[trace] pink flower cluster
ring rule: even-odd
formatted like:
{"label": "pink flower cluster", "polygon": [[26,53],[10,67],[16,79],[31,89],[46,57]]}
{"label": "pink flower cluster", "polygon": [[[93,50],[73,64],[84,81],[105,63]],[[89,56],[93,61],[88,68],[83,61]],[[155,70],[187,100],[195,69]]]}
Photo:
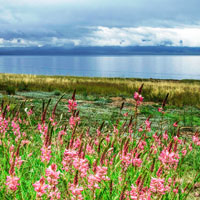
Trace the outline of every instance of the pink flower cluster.
{"label": "pink flower cluster", "polygon": [[141,159],[137,157],[137,155],[133,158],[132,159],[132,165],[137,167],[141,167],[142,161]]}
{"label": "pink flower cluster", "polygon": [[166,130],[163,135],[163,139],[166,140],[168,140],[168,135]]}
{"label": "pink flower cluster", "polygon": [[71,167],[73,167],[77,170],[79,171],[81,177],[85,177],[87,174],[88,168],[89,170],[88,160],[86,159],[80,158],[79,154],[78,152],[74,150],[70,150],[66,149],[64,153],[64,155],[62,163],[64,168],[62,168],[66,171],[73,170],[73,168]]}
{"label": "pink flower cluster", "polygon": [[51,166],[46,169],[46,174],[45,174],[47,178],[48,184],[48,191],[50,200],[59,199],[60,199],[60,193],[57,187],[55,186],[58,184],[59,174],[60,176],[60,171],[57,171],[57,165],[53,163]]}
{"label": "pink flower cluster", "polygon": [[41,134],[42,134],[41,138],[44,139],[46,137],[48,130],[48,126],[44,124],[38,124],[38,129]]}
{"label": "pink flower cluster", "polygon": [[11,122],[12,130],[13,132],[16,137],[15,141],[17,142],[21,137],[20,126],[17,122],[13,121]]}
{"label": "pink flower cluster", "polygon": [[42,145],[44,146],[41,148],[42,155],[41,156],[41,161],[44,162],[49,163],[51,156],[52,158],[51,153],[51,146],[46,147],[46,145]]}
{"label": "pink flower cluster", "polygon": [[167,186],[164,185],[165,183],[164,177],[163,179],[159,178],[152,178],[151,180],[150,187],[150,191],[153,193],[155,193],[159,195],[164,195],[166,191],[169,191],[170,189],[170,188],[167,184]]}
{"label": "pink flower cluster", "polygon": [[69,99],[68,102],[68,112],[72,112],[77,109],[77,102],[75,100],[71,99]]}
{"label": "pink flower cluster", "polygon": [[120,157],[121,162],[121,166],[122,165],[124,170],[126,170],[131,163],[132,154],[131,153],[127,153],[124,151],[123,151]]}
{"label": "pink flower cluster", "polygon": [[18,189],[17,186],[21,185],[18,183],[19,179],[18,177],[11,175],[12,176],[7,176],[6,182],[5,185],[7,185],[10,190],[15,191]]}
{"label": "pink flower cluster", "polygon": [[36,181],[33,185],[34,189],[37,193],[37,197],[41,197],[42,195],[46,193],[46,188],[47,190],[48,186],[49,185],[45,184],[45,178],[42,176],[39,181]]}
{"label": "pink flower cluster", "polygon": [[69,120],[69,123],[72,130],[74,128],[77,123],[78,125],[80,121],[80,117],[78,115],[77,117],[71,116]]}
{"label": "pink flower cluster", "polygon": [[4,119],[0,114],[0,133],[5,135],[6,132],[8,128],[8,120]]}
{"label": "pink flower cluster", "polygon": [[141,140],[138,145],[138,148],[142,150],[144,150],[144,147],[147,145],[146,141],[142,140]]}
{"label": "pink flower cluster", "polygon": [[77,185],[69,183],[69,190],[71,191],[72,195],[73,195],[71,199],[74,200],[83,200],[83,197],[81,192],[83,191],[83,187],[79,187],[79,185]]}
{"label": "pink flower cluster", "polygon": [[19,169],[24,161],[22,159],[21,161],[21,156],[17,155],[16,154],[14,151],[14,145],[11,145],[9,149],[9,151],[11,155],[10,161],[9,162],[11,166],[12,164]]}
{"label": "pink flower cluster", "polygon": [[69,171],[72,167],[72,166],[74,159],[78,157],[78,152],[74,150],[66,149],[64,153],[63,161],[62,162],[63,168],[65,171]]}
{"label": "pink flower cluster", "polygon": [[149,133],[151,130],[151,124],[149,120],[149,118],[145,121],[146,129]]}
{"label": "pink flower cluster", "polygon": [[136,99],[137,105],[140,105],[143,101],[144,97],[143,99],[142,95],[137,92],[136,93],[135,91],[134,96],[135,101]]}
{"label": "pink flower cluster", "polygon": [[88,161],[87,159],[83,159],[78,157],[75,157],[73,163],[74,168],[80,172],[80,177],[82,178],[86,176],[87,174],[87,172],[89,168]]}
{"label": "pink flower cluster", "polygon": [[173,167],[176,169],[177,166],[180,158],[178,153],[173,152],[169,152],[167,149],[163,149],[165,150],[162,150],[161,155],[160,153],[159,159],[162,163],[162,164],[168,168]]}
{"label": "pink flower cluster", "polygon": [[57,165],[55,164],[53,164],[46,169],[46,174],[45,174],[47,178],[46,179],[48,183],[47,185],[45,182],[45,178],[42,176],[39,181],[36,181],[33,185],[35,191],[36,191],[38,199],[39,198],[43,196],[41,195],[48,194],[49,199],[51,200],[60,199],[60,192],[59,192],[57,187],[55,186],[58,184],[59,174],[60,176],[60,171],[57,171]]}
{"label": "pink flower cluster", "polygon": [[130,200],[128,199],[137,200],[151,200],[151,194],[147,187],[143,188],[144,187],[140,188],[140,186],[138,187],[139,186],[135,187],[132,183],[131,187],[131,191],[128,191],[126,192],[127,198],[125,199]]}
{"label": "pink flower cluster", "polygon": [[158,110],[158,112],[162,113],[163,115],[164,113],[163,108],[161,107],[159,107]]}
{"label": "pink flower cluster", "polygon": [[195,145],[200,146],[200,140],[198,136],[198,134],[195,134],[192,138],[194,144],[197,144]]}
{"label": "pink flower cluster", "polygon": [[27,113],[28,116],[31,116],[33,113],[33,109],[30,109]]}
{"label": "pink flower cluster", "polygon": [[166,184],[165,183],[165,179],[157,178],[151,178],[150,187],[143,187],[144,181],[145,180],[142,180],[141,176],[139,176],[136,182],[136,185],[138,186],[131,185],[131,191],[127,191],[126,194],[127,200],[131,199],[136,200],[151,200],[152,194],[154,197],[156,196],[160,198],[163,195],[167,192],[169,192],[171,188],[170,189],[170,184],[172,183]]}
{"label": "pink flower cluster", "polygon": [[98,184],[99,183],[103,180],[106,181],[110,180],[109,177],[105,176],[107,175],[107,167],[104,167],[98,166],[94,168],[95,172],[94,174],[90,174],[88,177],[88,188],[93,191],[95,189],[96,189],[100,188]]}

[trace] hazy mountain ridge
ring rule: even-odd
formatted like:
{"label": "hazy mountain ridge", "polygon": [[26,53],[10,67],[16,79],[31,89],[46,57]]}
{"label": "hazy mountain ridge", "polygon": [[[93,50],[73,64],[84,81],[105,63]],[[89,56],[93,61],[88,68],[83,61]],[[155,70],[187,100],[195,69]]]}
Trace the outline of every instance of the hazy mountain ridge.
{"label": "hazy mountain ridge", "polygon": [[152,46],[133,46],[123,47],[115,46],[95,47],[97,46],[89,47],[77,47],[69,48],[57,47],[45,46],[43,47],[12,47],[6,48],[4,47],[0,48],[0,55],[200,55],[200,47],[184,47]]}

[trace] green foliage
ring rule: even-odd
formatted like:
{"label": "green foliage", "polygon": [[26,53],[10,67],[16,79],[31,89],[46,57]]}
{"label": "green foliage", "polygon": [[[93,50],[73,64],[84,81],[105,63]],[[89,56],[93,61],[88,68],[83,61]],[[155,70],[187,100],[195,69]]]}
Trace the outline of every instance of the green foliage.
{"label": "green foliage", "polygon": [[55,90],[54,93],[55,96],[60,96],[61,94],[62,93],[58,90]]}
{"label": "green foliage", "polygon": [[11,86],[8,86],[6,89],[6,93],[9,95],[15,95],[16,91],[15,87]]}

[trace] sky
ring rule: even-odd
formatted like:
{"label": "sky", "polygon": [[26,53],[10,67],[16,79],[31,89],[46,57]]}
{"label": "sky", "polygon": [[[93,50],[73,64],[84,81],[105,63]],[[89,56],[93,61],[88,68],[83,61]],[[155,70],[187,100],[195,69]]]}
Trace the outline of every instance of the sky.
{"label": "sky", "polygon": [[160,45],[171,46],[177,46],[200,47],[200,0],[110,0],[0,0],[0,47],[42,47],[47,46],[71,48],[77,46],[156,46]]}

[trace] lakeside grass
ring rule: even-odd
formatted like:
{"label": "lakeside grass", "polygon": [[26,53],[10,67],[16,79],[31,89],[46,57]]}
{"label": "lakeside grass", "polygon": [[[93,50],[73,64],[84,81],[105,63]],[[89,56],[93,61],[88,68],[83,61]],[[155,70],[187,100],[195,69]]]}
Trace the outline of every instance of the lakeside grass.
{"label": "lakeside grass", "polygon": [[169,93],[168,104],[178,106],[190,105],[200,107],[200,81],[196,80],[170,80],[148,79],[124,78],[108,78],[86,77],[60,76],[29,75],[21,74],[0,74],[0,87],[2,91],[6,91],[10,88],[14,88],[14,90],[19,91],[49,91],[47,92],[58,91],[68,93],[72,92],[76,88],[78,94],[84,95],[86,98],[88,95],[105,96],[109,97],[113,96],[128,97],[133,97],[133,91],[136,91],[143,82],[145,86],[143,91],[144,95],[145,101],[162,102],[167,93]]}
{"label": "lakeside grass", "polygon": [[[135,102],[133,98],[111,97],[99,97],[95,95],[89,95],[87,96],[80,94],[75,96],[79,105],[80,115],[84,122],[81,126],[87,127],[92,124],[100,125],[104,120],[108,127],[113,124],[117,119],[119,115],[119,109],[124,101],[124,112],[128,112],[132,115],[134,115],[133,107],[135,106]],[[34,106],[35,114],[37,114],[39,119],[40,115],[41,117],[42,104],[44,100],[47,104],[48,99],[52,99],[49,105],[49,110],[53,110],[53,107],[60,97],[53,92],[43,92],[33,91],[29,92],[23,91],[25,92],[18,92],[14,95],[0,95],[0,99],[7,103],[10,103],[11,109],[25,101],[22,111],[26,107]],[[169,125],[167,124],[172,124],[176,121],[180,121],[181,129],[183,131],[190,132],[200,128],[200,109],[194,106],[189,106],[179,107],[168,105],[166,105],[166,113],[164,117],[165,127]],[[142,120],[151,116],[152,120],[152,126],[159,129],[158,125],[161,117],[158,109],[161,105],[160,103],[146,102],[140,108],[140,115],[139,119]],[[57,111],[56,115],[59,116],[63,112],[67,110],[66,103],[71,96],[70,94],[66,94],[60,102],[57,107]]]}

